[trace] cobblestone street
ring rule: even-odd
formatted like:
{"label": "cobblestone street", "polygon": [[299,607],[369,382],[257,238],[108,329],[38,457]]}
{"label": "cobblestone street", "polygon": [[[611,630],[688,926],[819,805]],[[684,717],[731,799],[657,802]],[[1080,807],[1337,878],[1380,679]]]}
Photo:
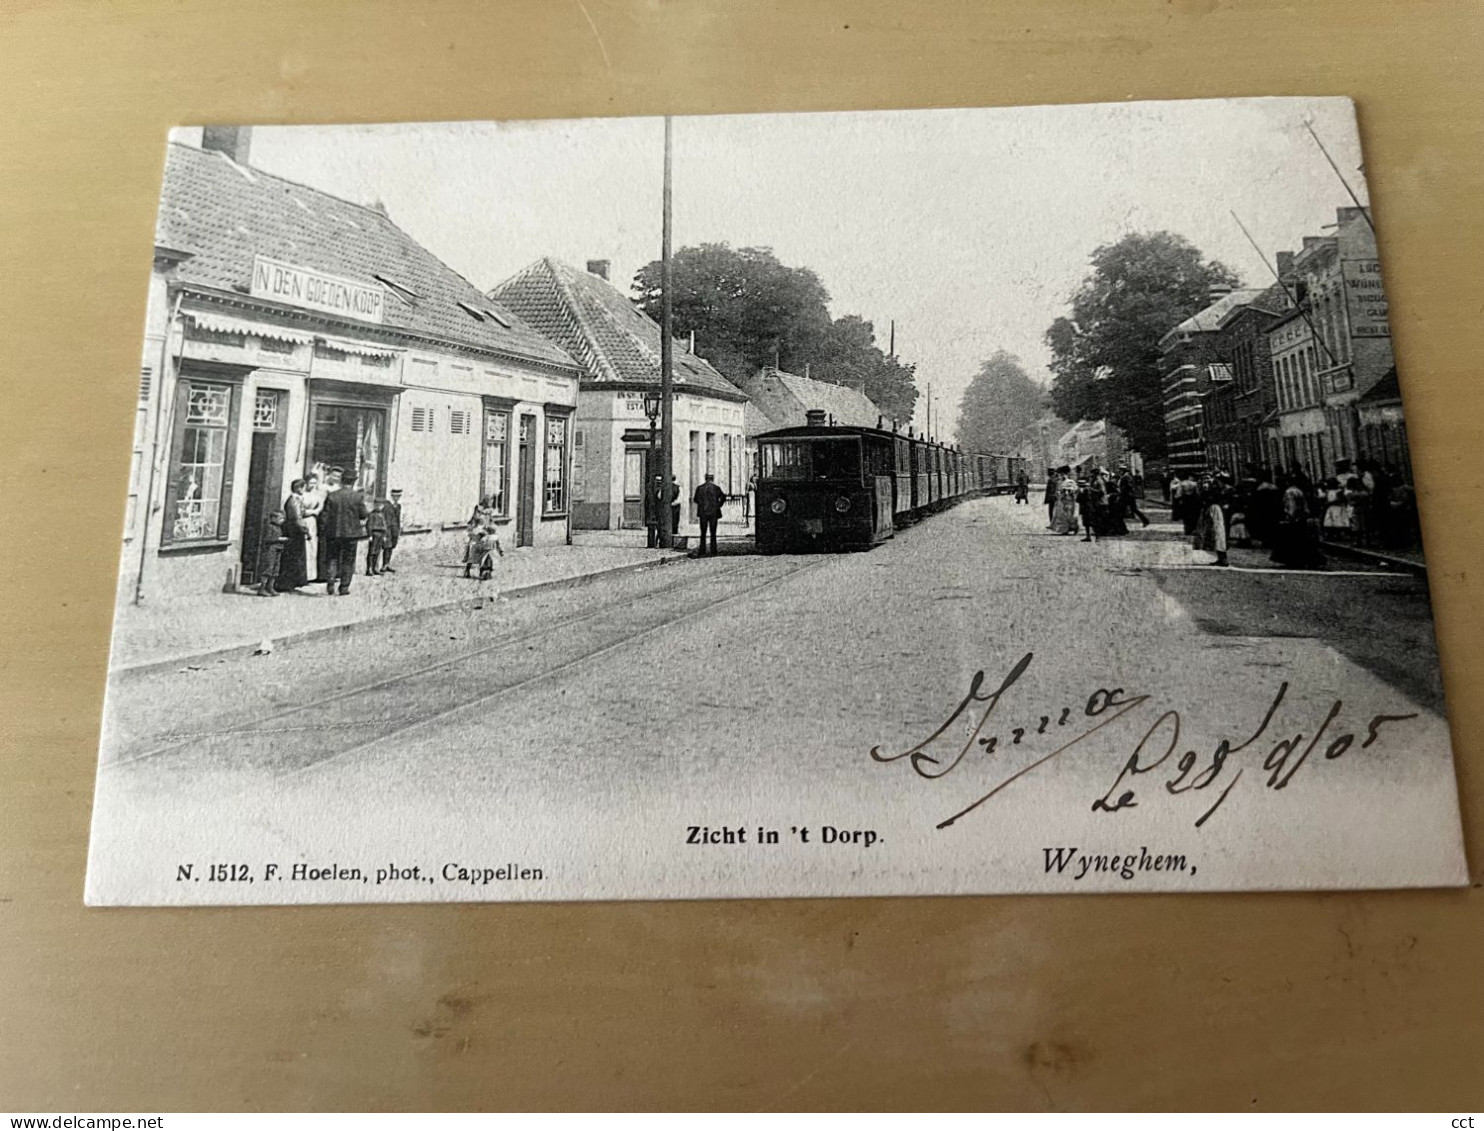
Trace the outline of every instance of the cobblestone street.
{"label": "cobblestone street", "polygon": [[[482,888],[475,898],[568,898],[612,894],[721,894],[975,890],[988,870],[1012,884],[1049,890],[1116,889],[1116,875],[1074,880],[1047,869],[1043,850],[1067,843],[1121,850],[1192,844],[1192,825],[1210,809],[1190,858],[1205,883],[1247,886],[1283,874],[1296,884],[1343,886],[1388,860],[1427,876],[1452,849],[1451,831],[1425,836],[1426,816],[1456,804],[1423,580],[1372,569],[1306,575],[1211,569],[1167,523],[1094,544],[1045,532],[1045,511],[999,498],[973,500],[911,528],[872,552],[832,556],[721,557],[620,574],[579,586],[366,626],[353,634],[191,671],[114,677],[97,829],[101,847],[150,827],[151,855],[115,859],[137,893],[170,902],[177,861],[207,860],[226,822],[265,834],[286,861],[361,861],[366,844],[421,844],[415,863],[430,871],[445,861],[512,861],[541,867],[544,884]],[[915,773],[907,760],[877,761],[921,744],[953,714],[981,670],[984,698],[1030,653],[1031,660],[976,733],[983,704],[960,716]],[[1203,771],[1223,738],[1237,748],[1202,790],[1167,793],[1181,751],[1196,750]],[[745,845],[686,846],[691,826],[748,829]],[[1270,788],[1269,750],[1298,734],[1286,787]],[[1148,730],[1142,765],[1172,749],[1160,772],[1120,780],[1120,770]],[[372,888],[368,899],[467,898],[466,891]],[[878,844],[818,842],[824,827],[876,833]],[[1095,813],[1091,802],[1135,789],[1138,807]],[[263,885],[222,899],[305,898]],[[1287,678],[1291,683],[1258,741],[1242,752]],[[943,829],[936,827],[1007,781],[1002,791]],[[779,844],[755,844],[759,826],[782,833]],[[1105,708],[1145,695],[1124,719]],[[1365,745],[1378,715],[1398,716]],[[1155,883],[1197,883],[1172,873]],[[1300,759],[1318,729],[1324,741]]]}

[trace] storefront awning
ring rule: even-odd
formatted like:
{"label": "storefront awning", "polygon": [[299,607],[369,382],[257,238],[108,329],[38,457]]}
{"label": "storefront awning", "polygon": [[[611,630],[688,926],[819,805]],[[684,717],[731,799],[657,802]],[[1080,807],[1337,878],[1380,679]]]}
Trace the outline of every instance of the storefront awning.
{"label": "storefront awning", "polygon": [[315,340],[320,344],[330,349],[360,356],[383,358],[397,357],[402,351],[396,348],[354,340],[330,337],[320,334]]}
{"label": "storefront awning", "polygon": [[232,334],[253,335],[260,338],[297,344],[310,343],[313,339],[312,334],[254,321],[217,311],[183,310],[183,314],[191,319],[198,328],[209,332]]}

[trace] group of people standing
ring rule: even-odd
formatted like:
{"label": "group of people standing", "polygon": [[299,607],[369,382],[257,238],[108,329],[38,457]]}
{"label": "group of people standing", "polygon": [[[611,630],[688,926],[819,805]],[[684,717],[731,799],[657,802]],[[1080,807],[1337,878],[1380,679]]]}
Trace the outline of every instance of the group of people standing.
{"label": "group of people standing", "polygon": [[[1166,486],[1174,520],[1181,522],[1197,548],[1218,552],[1218,564],[1224,564],[1227,544],[1267,548],[1273,563],[1291,568],[1324,568],[1323,542],[1342,542],[1365,548],[1396,549],[1418,539],[1415,491],[1392,471],[1365,460],[1352,468],[1347,463],[1336,475],[1316,482],[1301,467],[1288,471],[1255,468],[1238,482],[1225,470],[1196,477],[1173,475]],[[1213,505],[1222,517],[1218,522]]]}
{"label": "group of people standing", "polygon": [[1061,535],[1083,533],[1083,541],[1089,542],[1101,537],[1123,536],[1128,533],[1128,521],[1136,518],[1146,527],[1151,522],[1138,505],[1142,490],[1141,480],[1121,464],[1114,472],[1099,467],[1078,474],[1066,465],[1059,468],[1048,468],[1044,500],[1048,510],[1048,529]]}
{"label": "group of people standing", "polygon": [[[717,552],[717,531],[727,497],[726,492],[716,483],[714,474],[708,472],[692,494],[700,533],[696,556],[715,556]],[[661,476],[655,476],[650,490],[646,493],[644,514],[649,548],[659,547],[660,519],[666,504],[670,506],[670,530],[672,534],[678,531],[681,519],[681,489],[677,478],[673,474],[667,489]]]}
{"label": "group of people standing", "polygon": [[328,595],[348,595],[363,541],[366,545],[365,568],[368,577],[396,571],[390,564],[402,531],[401,490],[393,489],[388,496],[369,499],[356,485],[358,477],[354,469],[330,468],[323,481],[315,474],[293,480],[283,508],[270,515],[259,563],[258,595],[273,596],[314,584],[325,584]]}

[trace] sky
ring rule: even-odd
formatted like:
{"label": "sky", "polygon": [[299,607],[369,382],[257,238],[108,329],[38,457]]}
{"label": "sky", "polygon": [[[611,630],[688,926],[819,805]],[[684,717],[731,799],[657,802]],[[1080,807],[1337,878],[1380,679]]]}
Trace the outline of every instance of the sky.
{"label": "sky", "polygon": [[[1089,269],[1091,251],[1128,233],[1170,229],[1237,271],[1247,285],[1268,285],[1273,251],[1298,247],[1304,235],[1320,235],[1350,197],[1303,124],[1308,120],[1359,197],[1367,201],[1353,108],[1348,99],[1271,98],[1018,108],[684,117],[674,119],[674,247],[707,242],[771,247],[783,263],[814,268],[832,296],[831,314],[858,314],[874,322],[882,349],[894,318],[900,359],[916,364],[919,390],[932,388],[936,433],[949,435],[963,391],[984,359],[1002,348],[1018,356],[1036,381],[1050,383],[1043,335]],[[663,122],[661,118],[254,128],[252,165],[361,203],[381,202],[402,228],[481,289],[488,289],[543,255],[581,266],[591,259],[609,259],[613,283],[626,291],[637,269],[660,256]],[[1268,259],[1260,258],[1231,216],[1236,212]],[[920,398],[917,425],[925,424],[926,395]]]}

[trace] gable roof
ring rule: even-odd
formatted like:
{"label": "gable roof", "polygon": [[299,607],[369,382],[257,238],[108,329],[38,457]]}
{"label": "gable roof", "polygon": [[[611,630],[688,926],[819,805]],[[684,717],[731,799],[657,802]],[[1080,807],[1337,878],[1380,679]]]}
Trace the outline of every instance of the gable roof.
{"label": "gable roof", "polygon": [[[316,319],[372,330],[381,328],[571,369],[576,368],[573,358],[511,313],[490,302],[478,289],[404,232],[380,209],[353,204],[332,195],[235,162],[223,154],[172,142],[168,147],[156,233],[156,245],[188,254],[174,270],[181,283],[247,296],[256,254],[355,280],[387,291],[383,322],[377,325],[315,312]],[[487,313],[477,318],[459,303]],[[397,285],[386,286],[377,275]]]}
{"label": "gable roof", "polygon": [[1244,288],[1233,290],[1219,297],[1197,313],[1187,318],[1168,331],[1160,340],[1161,347],[1175,335],[1215,331],[1229,313],[1256,300],[1265,293],[1263,288]]}
{"label": "gable roof", "polygon": [[[546,256],[493,288],[489,294],[576,358],[592,382],[654,385],[661,382],[661,327],[606,280]],[[677,390],[737,401],[744,400],[744,394],[703,359],[677,342],[673,354],[673,379]]]}
{"label": "gable roof", "polygon": [[748,435],[782,428],[804,426],[807,422],[807,410],[823,410],[834,424],[873,428],[883,423],[881,410],[861,392],[850,387],[819,381],[768,367],[737,383],[755,406],[762,420],[753,420],[754,427],[743,420]]}

